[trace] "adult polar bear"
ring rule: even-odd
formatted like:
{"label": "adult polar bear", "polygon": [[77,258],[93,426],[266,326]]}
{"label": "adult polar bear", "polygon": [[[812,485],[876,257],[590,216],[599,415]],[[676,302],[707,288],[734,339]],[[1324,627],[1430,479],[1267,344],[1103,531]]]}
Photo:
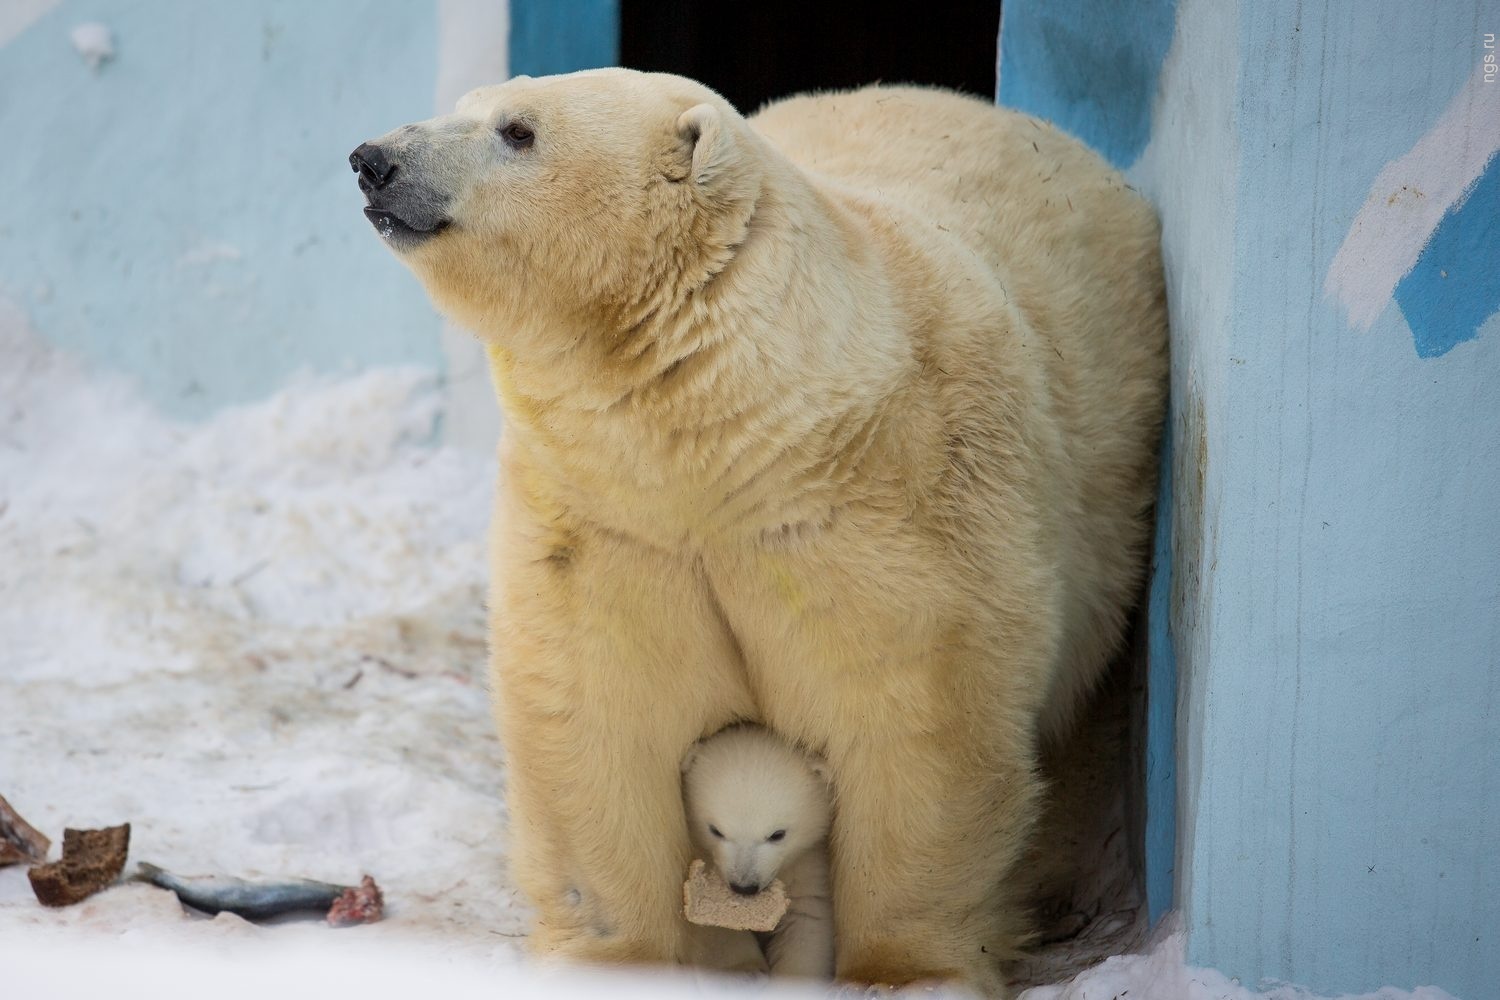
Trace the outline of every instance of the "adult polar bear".
{"label": "adult polar bear", "polygon": [[1141,583],[1165,383],[1165,311],[1154,214],[1097,156],[1041,122],[943,91],[888,87],[790,99],[746,120],[714,92],[681,77],[607,70],[510,82],[466,95],[454,114],[397,129],[353,154],[371,221],[445,312],[485,340],[507,419],[493,551],[493,665],[499,720],[509,756],[515,873],[540,914],[533,940],[541,951],[600,961],[687,961],[700,946],[681,916],[680,886],[689,858],[678,765],[690,743],[738,719],[759,721],[827,757],[837,800],[832,842],[839,976],[862,982],[957,979],[990,994],[1004,991],[1000,962],[1025,940],[1018,868],[1042,794],[1034,769],[1039,741],[1060,734],[1115,650]]}

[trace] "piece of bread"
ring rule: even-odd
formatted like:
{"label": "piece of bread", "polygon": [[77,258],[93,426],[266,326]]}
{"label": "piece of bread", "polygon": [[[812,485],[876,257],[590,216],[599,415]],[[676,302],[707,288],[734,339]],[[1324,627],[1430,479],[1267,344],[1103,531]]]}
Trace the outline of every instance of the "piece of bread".
{"label": "piece of bread", "polygon": [[716,870],[712,870],[701,860],[693,860],[683,890],[684,914],[688,921],[698,925],[740,930],[767,932],[774,930],[786,912],[789,904],[783,883],[777,879],[755,896],[736,895]]}
{"label": "piece of bread", "polygon": [[29,869],[27,873],[37,900],[46,906],[59,907],[74,904],[110,885],[117,879],[123,869],[128,851],[130,828],[129,823],[120,826],[96,830],[64,829],[62,860]]}

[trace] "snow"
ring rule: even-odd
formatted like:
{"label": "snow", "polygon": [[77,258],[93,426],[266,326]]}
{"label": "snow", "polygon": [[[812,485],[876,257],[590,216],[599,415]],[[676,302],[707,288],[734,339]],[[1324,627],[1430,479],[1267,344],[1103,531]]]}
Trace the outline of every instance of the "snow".
{"label": "snow", "polygon": [[[1024,992],[1022,1000],[1195,1000],[1317,1000],[1322,995],[1290,985],[1277,985],[1259,993],[1216,971],[1186,965],[1184,939],[1173,917],[1168,917],[1144,953],[1111,957],[1062,984],[1035,987]],[[1443,990],[1424,986],[1410,992],[1388,987],[1372,993],[1343,995],[1338,1000],[1455,1000]]]}
{"label": "snow", "polygon": [[[300,996],[321,990],[373,997],[407,996],[441,976],[445,996],[573,997],[604,993],[599,973],[536,968],[518,953],[530,917],[507,872],[503,756],[491,722],[484,679],[485,536],[493,462],[434,442],[440,395],[431,373],[385,368],[342,379],[302,379],[269,399],[190,425],[160,417],[122,380],[88,371],[0,311],[0,795],[56,841],[64,828],[133,823],[132,861],[149,860],[180,874],[305,877],[352,884],[368,871],[386,891],[385,922],[336,932],[313,920],[256,926],[226,914],[211,920],[183,909],[169,893],[141,884],[120,885],[66,910],[38,907],[20,866],[0,870],[0,980],[8,997],[187,996],[263,997],[293,981]],[[1112,959],[1068,982],[1027,991],[1026,1000],[1113,1000],[1117,996],[1171,1000],[1305,1000],[1312,995],[1285,989],[1257,994],[1214,973],[1185,966],[1180,935],[1166,933],[1146,954]],[[765,985],[737,989],[687,974],[646,978],[614,974],[608,990],[623,996],[782,995]],[[1370,994],[1379,1000],[1447,1000],[1439,990]]]}
{"label": "snow", "polygon": [[106,26],[97,22],[87,22],[76,25],[70,32],[70,39],[75,49],[93,70],[97,71],[103,63],[113,58],[115,54],[112,31]]}
{"label": "snow", "polygon": [[[0,795],[56,841],[63,827],[133,823],[132,855],[184,874],[295,875],[345,883],[373,873],[391,899],[391,919],[361,934],[436,937],[480,955],[511,953],[528,917],[506,875],[502,758],[489,716],[484,680],[484,539],[493,471],[482,458],[431,446],[438,398],[431,374],[386,369],[337,382],[306,380],[255,406],[228,411],[204,425],[175,424],[152,412],[123,382],[90,375],[24,331],[0,319],[0,742]],[[0,933],[70,934],[82,926],[118,930],[171,923],[199,935],[210,922],[187,916],[161,891],[131,884],[62,912],[37,908],[21,869],[0,869]]]}

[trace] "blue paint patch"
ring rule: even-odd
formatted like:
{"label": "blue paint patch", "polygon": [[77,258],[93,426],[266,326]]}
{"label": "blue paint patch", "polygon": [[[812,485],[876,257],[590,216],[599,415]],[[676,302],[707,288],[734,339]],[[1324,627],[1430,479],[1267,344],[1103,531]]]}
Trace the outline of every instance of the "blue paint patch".
{"label": "blue paint patch", "polygon": [[1145,828],[1145,882],[1149,922],[1152,926],[1173,906],[1176,839],[1176,763],[1175,708],[1177,692],[1177,665],[1172,640],[1170,604],[1172,576],[1172,443],[1169,423],[1162,440],[1154,544],[1148,600],[1147,639],[1148,659],[1146,727]]}
{"label": "blue paint patch", "polygon": [[1460,200],[1444,216],[1410,272],[1397,285],[1394,296],[1412,332],[1419,358],[1439,357],[1457,345],[1475,338],[1486,321],[1500,310],[1500,153],[1489,160],[1485,170]]}
{"label": "blue paint patch", "polygon": [[510,0],[509,68],[512,75],[540,76],[615,65],[618,61],[619,0]]}
{"label": "blue paint patch", "polygon": [[1042,2],[1007,4],[1003,7],[1000,53],[999,103],[1046,118],[1103,154],[1116,167],[1123,170],[1133,164],[1147,145],[1159,71],[1174,35],[1176,0],[1140,0],[1127,4],[1112,0],[1052,0]]}

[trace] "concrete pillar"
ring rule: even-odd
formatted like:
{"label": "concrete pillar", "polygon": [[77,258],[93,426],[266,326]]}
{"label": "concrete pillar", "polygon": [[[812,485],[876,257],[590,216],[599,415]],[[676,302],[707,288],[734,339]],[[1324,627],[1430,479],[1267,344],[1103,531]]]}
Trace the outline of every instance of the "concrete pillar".
{"label": "concrete pillar", "polygon": [[1007,0],[1002,13],[1000,99],[1070,129],[1107,155],[1161,210],[1174,331],[1169,444],[1151,601],[1152,677],[1148,782],[1148,878],[1153,912],[1175,904],[1185,919],[1189,959],[1255,982],[1266,976],[1337,992],[1433,983],[1460,997],[1488,995],[1500,974],[1500,515],[1500,88],[1492,62],[1500,5],[1488,0],[1294,2]]}

